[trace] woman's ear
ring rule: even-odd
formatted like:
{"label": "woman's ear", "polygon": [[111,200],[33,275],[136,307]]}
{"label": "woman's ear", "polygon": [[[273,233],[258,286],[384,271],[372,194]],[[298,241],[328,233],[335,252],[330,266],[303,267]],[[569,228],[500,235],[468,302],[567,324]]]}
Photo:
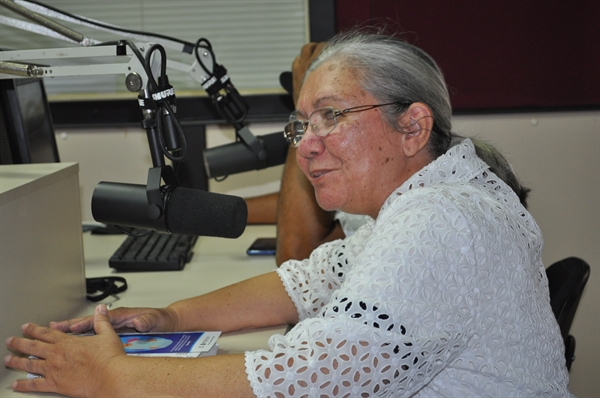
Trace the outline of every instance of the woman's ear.
{"label": "woman's ear", "polygon": [[430,107],[423,103],[417,102],[410,105],[409,109],[400,117],[400,125],[402,128],[402,149],[405,156],[412,157],[419,153],[427,144],[429,140],[433,126],[433,114]]}

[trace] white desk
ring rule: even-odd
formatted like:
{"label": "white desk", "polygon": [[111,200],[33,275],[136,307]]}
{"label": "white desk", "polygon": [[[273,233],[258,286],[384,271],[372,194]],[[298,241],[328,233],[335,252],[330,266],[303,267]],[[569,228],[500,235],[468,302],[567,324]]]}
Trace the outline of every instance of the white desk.
{"label": "white desk", "polygon": [[[115,275],[126,277],[128,290],[120,294],[118,298],[110,297],[102,302],[113,304],[111,308],[140,306],[151,307],[163,307],[177,300],[205,293],[250,277],[272,271],[276,268],[274,256],[249,257],[245,251],[255,238],[275,236],[275,228],[271,226],[248,226],[244,234],[236,240],[206,237],[199,237],[194,249],[194,256],[182,271],[119,273],[108,267],[108,259],[124,239],[123,235],[103,236],[84,233],[84,247],[87,277],[95,277]],[[275,333],[284,333],[285,326],[223,334],[219,340],[219,354],[243,352],[267,347],[268,338]],[[25,394],[13,392],[10,386],[13,380],[23,378],[24,374],[12,370],[7,372],[0,383],[0,397],[55,396],[51,394]],[[81,316],[91,314],[97,303],[88,302],[81,312]]]}

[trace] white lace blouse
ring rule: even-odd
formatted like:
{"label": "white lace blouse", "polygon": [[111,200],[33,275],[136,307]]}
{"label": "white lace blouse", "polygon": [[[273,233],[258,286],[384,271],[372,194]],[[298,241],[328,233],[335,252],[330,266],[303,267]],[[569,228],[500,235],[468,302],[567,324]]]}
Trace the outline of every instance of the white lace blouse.
{"label": "white lace blouse", "polygon": [[541,258],[543,240],[539,228],[513,192],[476,155],[471,141],[467,139],[411,177],[387,199],[376,220],[372,220],[350,237],[323,245],[315,250],[307,261],[288,261],[278,272],[298,311],[300,322],[285,335],[273,335],[269,342],[271,349],[246,353],[246,370],[254,393],[260,397],[355,397],[374,396],[397,397],[559,397],[570,396],[561,335],[549,303],[547,282]]}

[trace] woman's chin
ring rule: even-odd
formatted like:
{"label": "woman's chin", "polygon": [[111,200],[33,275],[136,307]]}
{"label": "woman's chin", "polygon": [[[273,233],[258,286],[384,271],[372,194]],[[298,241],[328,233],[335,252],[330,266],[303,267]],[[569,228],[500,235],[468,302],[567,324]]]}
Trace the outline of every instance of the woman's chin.
{"label": "woman's chin", "polygon": [[327,195],[322,195],[316,194],[316,198],[317,202],[321,208],[327,211],[330,211],[341,210],[342,204],[337,198],[334,198]]}

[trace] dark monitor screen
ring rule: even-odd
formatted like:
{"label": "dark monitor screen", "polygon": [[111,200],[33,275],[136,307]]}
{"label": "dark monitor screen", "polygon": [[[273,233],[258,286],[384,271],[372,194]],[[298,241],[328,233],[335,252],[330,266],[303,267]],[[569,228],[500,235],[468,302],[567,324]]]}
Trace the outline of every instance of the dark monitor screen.
{"label": "dark monitor screen", "polygon": [[14,79],[0,80],[0,147],[0,164],[49,163],[58,162],[59,158],[50,111],[42,78],[26,78],[24,79]]}

